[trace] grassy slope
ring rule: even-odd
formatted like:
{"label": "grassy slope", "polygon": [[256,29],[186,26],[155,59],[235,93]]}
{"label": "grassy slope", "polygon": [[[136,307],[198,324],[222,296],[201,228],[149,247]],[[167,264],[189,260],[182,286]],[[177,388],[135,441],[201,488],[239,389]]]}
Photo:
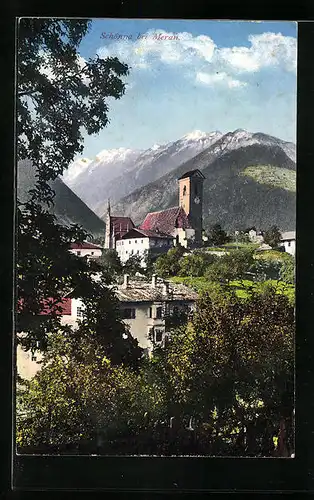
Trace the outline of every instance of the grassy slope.
{"label": "grassy slope", "polygon": [[244,169],[241,175],[247,176],[255,180],[256,182],[270,186],[284,189],[296,193],[296,172],[285,168],[280,168],[275,166],[269,165],[258,165],[256,166],[249,166]]}
{"label": "grassy slope", "polygon": [[[252,289],[258,292],[262,292],[266,287],[271,285],[276,287],[278,293],[283,293],[287,295],[291,301],[294,301],[295,293],[295,289],[293,285],[289,285],[283,282],[275,280],[270,280],[258,283],[248,280],[234,280],[229,283],[229,287],[234,290],[237,296],[241,298],[247,298],[249,295],[249,290]],[[170,279],[175,283],[181,283],[194,289],[199,293],[208,291],[211,292],[217,287],[216,283],[209,281],[204,277],[174,277]]]}

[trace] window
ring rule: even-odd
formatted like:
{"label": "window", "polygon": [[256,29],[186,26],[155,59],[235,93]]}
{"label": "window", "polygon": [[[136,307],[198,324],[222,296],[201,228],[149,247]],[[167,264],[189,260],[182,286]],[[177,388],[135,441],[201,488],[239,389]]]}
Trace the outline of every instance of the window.
{"label": "window", "polygon": [[143,240],[141,240],[142,245],[143,244]]}
{"label": "window", "polygon": [[37,358],[35,354],[33,352],[31,356],[31,361],[37,361]]}
{"label": "window", "polygon": [[126,254],[128,254],[128,250],[126,250]]}
{"label": "window", "polygon": [[186,195],[186,187],[184,184],[183,191],[183,195]]}
{"label": "window", "polygon": [[92,250],[91,255],[94,255],[94,252]]}
{"label": "window", "polygon": [[161,319],[162,317],[162,307],[157,307],[156,310],[156,317],[157,319]]}
{"label": "window", "polygon": [[155,341],[158,342],[162,342],[163,338],[163,330],[157,329],[155,329]]}
{"label": "window", "polygon": [[77,317],[82,318],[83,316],[83,308],[81,307],[77,307]]}
{"label": "window", "polygon": [[81,255],[81,251],[77,251],[76,253],[78,257],[79,256]]}
{"label": "window", "polygon": [[135,240],[136,245],[137,244],[137,240]]}
{"label": "window", "polygon": [[129,240],[129,244],[131,244],[131,240]]}
{"label": "window", "polygon": [[139,252],[141,251],[137,250],[137,254],[139,254]]}
{"label": "window", "polygon": [[122,310],[122,317],[125,319],[135,319],[136,313],[135,309],[131,308],[127,308]]}
{"label": "window", "polygon": [[148,317],[151,318],[152,318],[152,307],[149,307],[148,312]]}
{"label": "window", "polygon": [[121,244],[124,245],[124,241],[121,241]]}
{"label": "window", "polygon": [[288,245],[289,248],[291,246],[291,242],[289,240]]}

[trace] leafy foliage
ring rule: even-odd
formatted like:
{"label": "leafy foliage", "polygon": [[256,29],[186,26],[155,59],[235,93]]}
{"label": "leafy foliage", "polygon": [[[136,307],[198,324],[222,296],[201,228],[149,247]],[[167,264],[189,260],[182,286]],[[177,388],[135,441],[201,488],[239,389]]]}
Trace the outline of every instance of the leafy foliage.
{"label": "leafy foliage", "polygon": [[226,232],[222,229],[221,225],[217,223],[213,225],[209,232],[209,240],[210,244],[219,246],[227,242],[228,241],[228,237]]}
{"label": "leafy foliage", "polygon": [[117,276],[122,274],[123,268],[122,264],[118,255],[118,254],[115,249],[104,249],[103,248],[101,257],[98,260],[98,262],[102,268],[104,268],[112,277]]}
{"label": "leafy foliage", "polygon": [[215,256],[211,254],[203,252],[194,252],[190,254],[182,257],[179,261],[180,268],[178,274],[181,276],[204,276],[207,267],[215,261]]}
{"label": "leafy foliage", "polygon": [[280,242],[281,237],[281,233],[279,229],[276,225],[274,225],[264,232],[264,242],[269,245],[273,248],[277,248]]}
{"label": "leafy foliage", "polygon": [[183,247],[179,244],[174,247],[170,249],[167,253],[160,256],[156,261],[154,265],[154,270],[157,275],[164,278],[171,276],[174,276],[178,274],[180,269],[180,265],[179,260],[183,255],[185,251]]}
{"label": "leafy foliage", "polygon": [[[61,174],[83,147],[83,132],[90,134],[98,132],[109,123],[107,98],[120,98],[126,89],[121,77],[128,75],[128,67],[115,58],[82,60],[77,49],[90,27],[90,20],[69,20],[25,18],[19,20],[17,122],[17,155],[19,160],[30,159],[38,179],[27,203],[19,203],[17,211],[18,235],[17,269],[18,331],[25,333],[17,339],[26,348],[46,348],[48,335],[57,332],[60,327],[60,301],[71,292],[73,297],[81,297],[87,303],[93,299],[97,311],[88,306],[91,316],[86,316],[91,322],[90,326],[104,335],[103,322],[96,327],[94,318],[112,318],[107,325],[113,338],[121,334],[121,325],[116,311],[110,316],[116,306],[112,301],[112,294],[106,292],[105,287],[111,284],[110,274],[95,263],[76,257],[69,252],[71,241],[81,242],[88,237],[85,231],[77,226],[66,227],[59,225],[45,207],[53,204],[54,194],[48,182]],[[43,317],[44,303],[48,300],[50,304],[50,314]],[[96,283],[95,276],[98,272],[102,285]]]}
{"label": "leafy foliage", "polygon": [[209,266],[206,272],[206,276],[209,280],[229,283],[232,279],[241,279],[247,277],[247,274],[250,273],[254,264],[253,251],[249,249],[244,250],[235,250],[218,258],[213,264]]}

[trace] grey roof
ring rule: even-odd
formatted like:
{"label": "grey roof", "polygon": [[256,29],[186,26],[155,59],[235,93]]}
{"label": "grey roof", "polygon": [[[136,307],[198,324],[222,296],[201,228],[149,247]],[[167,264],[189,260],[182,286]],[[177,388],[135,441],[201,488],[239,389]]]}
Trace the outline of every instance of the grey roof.
{"label": "grey roof", "polygon": [[289,231],[285,232],[282,232],[281,235],[281,239],[282,241],[291,240],[295,240],[296,238],[296,232],[294,231]]}
{"label": "grey roof", "polygon": [[188,171],[181,176],[178,180],[182,180],[180,179],[196,176],[205,179],[205,177],[202,172],[198,169],[196,169],[194,170]]}
{"label": "grey roof", "polygon": [[182,284],[167,282],[169,289],[169,293],[167,294],[164,288],[165,281],[158,278],[157,279],[156,287],[153,287],[151,281],[136,279],[129,279],[128,288],[125,288],[123,284],[117,286],[116,293],[117,297],[120,302],[141,302],[164,301],[196,301],[199,295],[193,290]]}

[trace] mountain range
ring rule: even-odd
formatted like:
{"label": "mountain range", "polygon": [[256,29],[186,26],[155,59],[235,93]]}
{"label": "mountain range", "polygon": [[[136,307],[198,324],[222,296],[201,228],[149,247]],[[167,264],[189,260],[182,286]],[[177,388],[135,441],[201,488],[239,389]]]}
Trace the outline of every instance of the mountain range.
{"label": "mountain range", "polygon": [[[294,144],[262,133],[252,133],[239,129],[220,136],[214,143],[192,158],[176,167],[166,174],[125,196],[114,205],[113,212],[118,215],[131,216],[135,224],[141,224],[147,212],[159,210],[178,205],[178,178],[187,171],[195,169],[201,170],[205,177],[204,188],[203,221],[205,230],[218,221],[227,230],[244,229],[251,225],[264,229],[275,223],[282,231],[295,229],[296,208],[295,189],[296,149]],[[105,204],[103,204],[103,210],[100,216],[105,218]],[[287,178],[290,184],[287,188]]]}
{"label": "mountain range", "polygon": [[[275,223],[282,230],[295,230],[296,194],[296,148],[294,144],[263,133],[251,133],[241,129],[223,134],[217,131],[207,133],[196,130],[176,140],[163,145],[156,144],[144,151],[123,148],[101,151],[94,159],[82,158],[72,163],[62,177],[50,183],[56,193],[55,204],[50,210],[56,215],[58,221],[64,224],[76,223],[81,225],[94,236],[104,235],[107,200],[111,198],[112,214],[130,216],[136,224],[140,224],[148,212],[155,211],[178,205],[178,178],[187,171],[195,169],[201,170],[205,177],[203,210],[204,228],[218,222],[227,230],[243,229],[253,225],[264,229]],[[28,190],[35,184],[35,173],[30,162],[19,162],[17,189],[18,198],[26,200]]]}
{"label": "mountain range", "polygon": [[147,150],[134,150],[122,148],[110,150],[105,150],[98,154],[94,160],[80,159],[72,164],[63,176],[65,183],[92,209],[98,214],[102,213],[105,199],[109,199],[114,202],[129,194],[133,191],[157,179],[175,168],[182,163],[192,158],[215,142],[223,135],[219,132],[205,133],[197,130],[175,141],[163,145],[155,144]]}

